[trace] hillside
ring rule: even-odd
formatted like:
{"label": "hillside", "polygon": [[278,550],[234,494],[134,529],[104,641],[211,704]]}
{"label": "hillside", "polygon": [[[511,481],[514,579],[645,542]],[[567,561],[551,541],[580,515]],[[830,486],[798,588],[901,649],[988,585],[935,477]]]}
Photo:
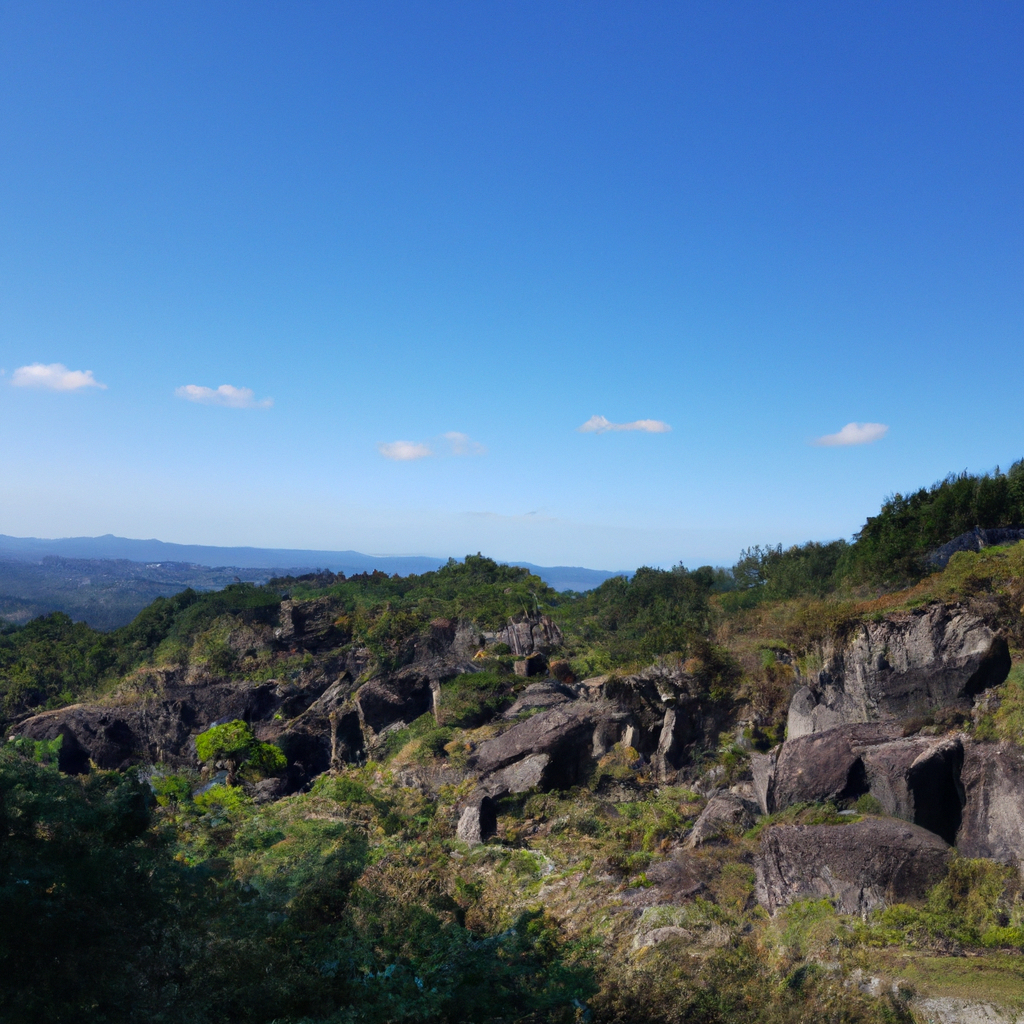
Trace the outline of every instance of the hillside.
{"label": "hillside", "polygon": [[[219,589],[235,581],[261,583],[285,573],[299,574],[322,568],[351,575],[374,571],[405,576],[437,569],[445,560],[415,556],[405,557],[368,556],[351,550],[344,552],[191,546],[113,537],[46,540],[0,536],[0,620],[19,624],[57,610],[102,631],[126,625],[156,597],[169,597],[185,589],[206,590]],[[519,562],[557,591],[592,589],[617,573],[570,566],[545,567]]]}
{"label": "hillside", "polygon": [[560,593],[526,570],[474,555],[418,575],[312,573],[156,599],[129,625],[104,633],[54,614],[0,634],[0,708],[10,740],[1,753],[0,1018],[12,1021],[499,1021],[1013,1021],[1024,1009],[1024,543],[988,544],[986,530],[1016,527],[1011,510],[919,537],[949,487],[976,494],[1004,477],[957,477],[934,486],[886,533],[889,549],[909,552],[897,583],[878,565],[875,520],[851,543],[749,548],[732,569],[642,569],[583,593]]}

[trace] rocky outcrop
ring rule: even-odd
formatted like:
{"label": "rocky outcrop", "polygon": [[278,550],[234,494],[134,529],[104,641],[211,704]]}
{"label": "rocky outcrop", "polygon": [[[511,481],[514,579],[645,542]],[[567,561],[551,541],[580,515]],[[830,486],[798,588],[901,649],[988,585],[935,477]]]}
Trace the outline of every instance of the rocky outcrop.
{"label": "rocky outcrop", "polygon": [[176,767],[196,763],[192,738],[215,723],[239,719],[252,723],[272,717],[284,701],[295,696],[274,682],[257,685],[208,679],[188,681],[182,672],[163,674],[150,692],[119,702],[74,705],[34,716],[21,723],[15,733],[37,740],[51,740],[63,736],[59,759],[60,770],[72,774],[87,772],[90,761],[105,769],[122,769],[134,764],[165,763]]}
{"label": "rocky outcrop", "polygon": [[687,848],[694,848],[702,845],[729,831],[744,831],[753,826],[757,813],[757,808],[748,801],[730,791],[714,795],[709,801],[695,823],[686,842]]}
{"label": "rocky outcrop", "polygon": [[957,840],[957,847],[964,856],[990,858],[1005,864],[1014,864],[1024,867],[1024,748],[1009,743],[967,743],[961,780],[965,795],[963,821]]}
{"label": "rocky outcrop", "polygon": [[995,633],[982,619],[963,608],[936,603],[925,608],[890,616],[878,622],[863,622],[843,650],[825,649],[825,666],[810,683],[795,694],[790,705],[787,734],[791,739],[846,724],[886,721],[896,722],[927,715],[956,705],[968,709],[975,694],[1004,681],[1010,669],[1010,657],[1005,639]]}
{"label": "rocky outcrop", "polygon": [[542,711],[515,725],[499,736],[481,744],[471,761],[471,767],[483,776],[489,776],[529,757],[544,755],[549,759],[544,763],[541,784],[548,788],[567,788],[583,779],[593,755],[592,737],[598,716],[594,707],[581,701]]}
{"label": "rocky outcrop", "polygon": [[567,703],[577,699],[577,695],[575,691],[557,682],[549,680],[528,684],[510,708],[501,716],[506,719],[513,720],[525,712],[551,707]]}
{"label": "rocky outcrop", "polygon": [[959,735],[944,738],[914,737],[899,739],[866,749],[863,754],[867,791],[879,801],[885,813],[914,823],[938,835],[948,843],[954,843],[961,824],[964,799],[960,778],[963,759],[963,744]]}
{"label": "rocky outcrop", "polygon": [[839,912],[863,914],[888,903],[922,900],[928,889],[943,877],[951,852],[950,846],[933,833],[911,824],[891,819],[871,819],[842,826],[814,826],[778,825],[764,831],[759,854],[755,861],[757,899],[772,913],[798,900],[818,898],[834,899]]}
{"label": "rocky outcrop", "polygon": [[294,601],[287,599],[282,601],[279,610],[280,626],[274,630],[274,639],[283,647],[300,647],[311,650],[332,646],[344,642],[344,634],[334,625],[335,614],[329,597],[308,601]]}
{"label": "rocky outcrop", "polygon": [[506,625],[494,635],[495,642],[507,644],[512,654],[518,656],[525,656],[535,653],[546,654],[556,647],[561,645],[563,638],[558,626],[546,615],[538,615],[524,616],[520,615],[510,619]]}
{"label": "rocky outcrop", "polygon": [[927,558],[928,563],[937,568],[945,568],[953,554],[963,551],[978,552],[988,547],[1016,543],[1024,539],[1024,527],[976,528],[962,534],[931,552]]}
{"label": "rocky outcrop", "polygon": [[753,759],[754,786],[765,812],[778,812],[796,803],[835,800],[851,801],[869,793],[878,800],[886,814],[920,825],[952,844],[960,827],[963,792],[959,781],[964,748],[960,737],[902,737],[896,726],[877,723],[841,727],[787,741],[769,756],[759,755]]}
{"label": "rocky outcrop", "polygon": [[901,734],[896,727],[881,725],[858,725],[837,728],[787,741],[780,748],[768,786],[767,807],[771,814],[795,803],[854,798],[868,791],[862,757],[865,748],[893,739]]}

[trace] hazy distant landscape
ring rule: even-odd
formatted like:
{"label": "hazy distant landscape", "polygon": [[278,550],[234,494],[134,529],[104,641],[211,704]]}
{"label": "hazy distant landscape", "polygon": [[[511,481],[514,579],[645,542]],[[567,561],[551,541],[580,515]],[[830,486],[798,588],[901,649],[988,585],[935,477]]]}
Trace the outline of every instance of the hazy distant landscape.
{"label": "hazy distant landscape", "polygon": [[[201,591],[218,589],[235,582],[263,583],[274,577],[303,574],[320,569],[351,575],[373,571],[402,576],[434,571],[447,560],[415,556],[371,556],[352,551],[267,550],[255,548],[222,548],[105,536],[49,540],[0,536],[0,619],[20,624],[57,610],[102,631],[125,625],[155,598],[171,596],[187,588]],[[590,590],[617,573],[576,567],[542,567],[523,562],[514,563],[530,570],[556,591]]]}

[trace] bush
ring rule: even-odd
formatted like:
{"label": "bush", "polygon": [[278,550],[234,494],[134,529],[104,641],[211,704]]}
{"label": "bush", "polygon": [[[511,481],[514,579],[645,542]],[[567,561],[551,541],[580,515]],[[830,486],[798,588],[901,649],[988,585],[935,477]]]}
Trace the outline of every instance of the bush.
{"label": "bush", "polygon": [[491,718],[512,701],[512,677],[490,670],[479,672],[462,674],[442,685],[439,703],[439,717],[445,726],[471,728]]}
{"label": "bush", "polygon": [[237,719],[230,722],[214,726],[196,737],[196,748],[199,759],[205,763],[230,760],[242,767],[248,777],[265,777],[283,770],[287,765],[287,759],[281,750],[276,746],[258,741],[247,723]]}

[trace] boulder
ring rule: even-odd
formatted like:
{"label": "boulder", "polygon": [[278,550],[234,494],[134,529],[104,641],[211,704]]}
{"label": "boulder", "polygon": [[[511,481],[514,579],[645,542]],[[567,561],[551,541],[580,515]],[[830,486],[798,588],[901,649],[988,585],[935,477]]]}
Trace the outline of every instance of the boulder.
{"label": "boulder", "polygon": [[884,721],[897,722],[924,716],[949,707],[969,707],[974,696],[1006,679],[1011,664],[1007,643],[978,616],[961,607],[937,603],[924,608],[888,616],[879,622],[861,622],[849,643],[842,650],[826,649],[823,653],[826,667],[792,697],[786,735],[791,739],[844,724]]}
{"label": "boulder", "polygon": [[462,841],[471,845],[477,845],[485,841],[496,833],[497,827],[496,811],[492,800],[486,794],[476,793],[467,803],[461,811],[456,831],[457,837]]}
{"label": "boulder", "polygon": [[983,857],[1024,867],[1024,749],[1012,743],[968,743],[965,747],[961,779],[965,796],[962,825],[957,840],[957,847],[964,856],[975,858]]}
{"label": "boulder", "polygon": [[872,724],[841,727],[787,741],[779,749],[772,774],[767,784],[766,807],[772,814],[798,802],[811,802],[859,796],[868,790],[861,754],[864,747],[874,745],[900,736],[899,728]]}
{"label": "boulder", "polygon": [[515,725],[500,735],[481,744],[471,762],[471,767],[485,777],[530,755],[545,754],[549,759],[545,773],[545,785],[566,788],[581,780],[592,757],[592,736],[597,715],[592,705],[577,701],[547,709]]}
{"label": "boulder", "polygon": [[902,737],[895,726],[877,723],[839,727],[787,741],[771,756],[757,755],[752,761],[754,786],[765,812],[778,812],[795,803],[831,800],[853,800],[867,793],[875,797],[887,814],[918,824],[953,844],[960,826],[963,798],[960,777],[964,749],[960,737]]}
{"label": "boulder", "polygon": [[878,800],[887,814],[912,822],[938,835],[950,844],[954,843],[961,824],[963,795],[960,779],[963,756],[962,740],[955,736],[942,738],[922,737],[902,738],[864,749],[862,756],[868,792]]}
{"label": "boulder", "polygon": [[712,797],[695,823],[686,842],[686,846],[692,849],[716,838],[724,832],[730,830],[746,831],[754,824],[758,809],[748,801],[731,792],[724,792]]}
{"label": "boulder", "polygon": [[940,837],[918,826],[892,819],[870,819],[841,826],[813,826],[779,825],[765,829],[755,864],[756,878],[755,895],[771,914],[800,899],[833,899],[839,912],[863,914],[891,902],[913,902],[923,899],[928,889],[943,877],[952,850]]}
{"label": "boulder", "polygon": [[551,764],[551,756],[545,753],[531,754],[496,772],[487,779],[483,786],[489,794],[496,797],[507,794],[520,794],[543,786]]}

